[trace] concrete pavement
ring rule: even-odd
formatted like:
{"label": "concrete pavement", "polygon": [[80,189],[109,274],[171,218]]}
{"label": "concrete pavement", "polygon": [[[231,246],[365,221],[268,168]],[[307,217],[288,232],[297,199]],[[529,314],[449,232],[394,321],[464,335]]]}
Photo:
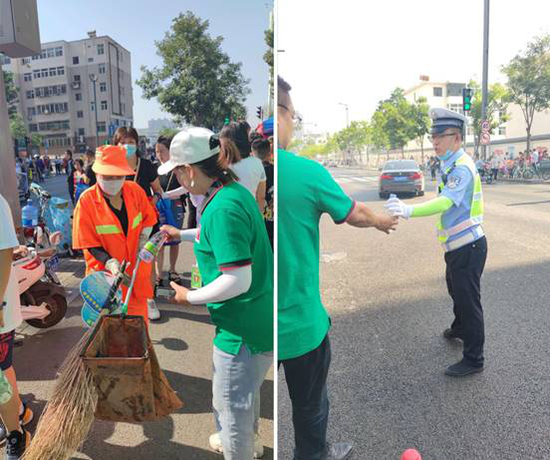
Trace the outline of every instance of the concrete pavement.
{"label": "concrete pavement", "polygon": [[[215,330],[205,307],[182,307],[165,303],[158,303],[163,315],[161,320],[151,324],[150,332],[161,365],[169,381],[184,403],[184,407],[177,413],[158,422],[140,424],[110,423],[96,421],[86,442],[74,458],[99,460],[114,459],[124,460],[145,459],[165,460],[180,459],[212,460],[223,458],[209,450],[208,438],[215,430],[211,404],[212,352],[212,342]],[[17,348],[14,357],[20,391],[30,400],[37,420],[53,388],[58,368],[69,350],[78,340],[85,330],[79,313],[83,302],[78,294],[69,307],[67,317],[53,329],[39,331],[29,326],[23,326],[21,333],[24,338],[23,345]],[[262,388],[262,402],[260,432],[265,449],[265,459],[273,460],[273,396],[274,386],[271,370]],[[61,259],[60,270],[64,285],[76,292],[84,271],[83,259]],[[193,260],[191,245],[182,245],[177,268],[184,276],[186,285],[190,285],[190,270]],[[67,198],[66,175],[46,180],[45,186],[56,196]]]}
{"label": "concrete pavement", "polygon": [[[447,343],[440,334],[452,321],[452,306],[446,291],[443,255],[435,236],[436,217],[401,221],[397,232],[389,236],[372,229],[357,229],[346,225],[336,226],[325,216],[321,225],[321,283],[323,300],[332,317],[333,360],[329,380],[331,407],[329,439],[333,441],[350,440],[356,445],[353,459],[397,460],[405,449],[415,447],[421,452],[423,460],[550,459],[548,400],[550,396],[550,381],[548,296],[550,201],[550,186],[498,183],[484,187],[486,211],[484,228],[489,242],[489,255],[481,286],[486,325],[486,370],[470,378],[452,379],[443,374],[445,367],[461,359],[461,344]],[[293,435],[290,408],[283,372],[279,376],[279,459],[292,459]],[[384,201],[378,198],[376,181],[340,181],[351,176],[340,168],[331,171],[347,193],[381,212]],[[435,185],[429,181],[426,196],[406,201],[421,202],[435,196]],[[363,177],[374,177],[378,173],[365,171]]]}

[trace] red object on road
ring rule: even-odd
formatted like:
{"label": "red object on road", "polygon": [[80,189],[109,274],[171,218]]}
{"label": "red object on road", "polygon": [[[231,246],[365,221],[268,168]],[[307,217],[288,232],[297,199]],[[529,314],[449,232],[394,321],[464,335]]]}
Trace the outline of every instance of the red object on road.
{"label": "red object on road", "polygon": [[400,460],[422,460],[420,453],[415,449],[406,449],[408,450],[404,451],[402,455]]}

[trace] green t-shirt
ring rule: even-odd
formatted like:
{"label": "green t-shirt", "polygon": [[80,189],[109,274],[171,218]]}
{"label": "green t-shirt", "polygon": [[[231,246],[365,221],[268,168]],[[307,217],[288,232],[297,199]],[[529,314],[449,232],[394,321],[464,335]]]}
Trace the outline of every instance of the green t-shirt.
{"label": "green t-shirt", "polygon": [[244,343],[253,354],[273,351],[274,320],[273,295],[273,255],[263,219],[255,200],[249,191],[238,183],[232,183],[221,188],[213,196],[203,212],[194,251],[204,285],[210,283],[220,276],[224,270],[248,265],[252,265],[252,281],[250,289],[245,293],[226,301],[207,305],[216,329],[215,346],[230,354],[237,354]]}
{"label": "green t-shirt", "polygon": [[336,223],[344,223],[354,206],[354,201],[348,197],[326,169],[316,162],[295,155],[284,150],[279,150],[277,159],[278,177],[282,179],[284,185],[278,188],[278,336],[278,359],[283,360],[301,356],[318,347],[326,335],[330,326],[330,319],[321,301],[319,285],[319,222],[323,213],[328,213]]}

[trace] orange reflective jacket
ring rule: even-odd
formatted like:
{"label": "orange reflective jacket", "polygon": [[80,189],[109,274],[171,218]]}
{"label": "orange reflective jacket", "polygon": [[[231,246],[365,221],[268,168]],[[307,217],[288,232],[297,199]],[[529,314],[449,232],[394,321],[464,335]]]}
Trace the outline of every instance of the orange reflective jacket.
{"label": "orange reflective jacket", "polygon": [[[126,181],[123,186],[122,193],[128,216],[128,234],[125,235],[119,221],[110,208],[97,184],[84,192],[81,196],[74,212],[73,229],[73,248],[84,250],[86,265],[86,275],[96,271],[105,270],[104,264],[92,256],[88,249],[100,247],[120,262],[125,261],[130,263],[127,273],[132,274],[137,261],[139,238],[144,227],[153,227],[157,220],[155,212],[142,188],[134,182]],[[128,314],[143,315],[147,321],[147,299],[154,297],[150,279],[152,264],[141,263],[138,272],[133,292],[129,303]],[[127,288],[123,286],[123,293],[125,297]]]}

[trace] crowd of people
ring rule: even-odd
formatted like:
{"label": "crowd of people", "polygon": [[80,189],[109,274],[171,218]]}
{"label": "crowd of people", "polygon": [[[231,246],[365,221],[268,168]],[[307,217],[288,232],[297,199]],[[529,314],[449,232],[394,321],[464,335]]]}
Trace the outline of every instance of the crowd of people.
{"label": "crowd of people", "polygon": [[[74,158],[71,150],[66,151],[59,174],[66,174],[68,191],[75,207],[73,219],[73,249],[82,251],[86,264],[86,274],[105,270],[116,276],[121,274],[123,260],[130,262],[125,275],[130,276],[137,270],[136,282],[128,307],[128,314],[142,316],[147,324],[161,317],[155,301],[155,291],[158,286],[170,284],[174,290],[176,303],[207,306],[217,330],[214,342],[213,406],[217,431],[210,438],[210,447],[230,459],[257,458],[264,453],[259,437],[259,389],[273,360],[273,219],[274,182],[272,133],[254,132],[246,121],[228,123],[217,135],[204,128],[186,128],[173,137],[158,137],[153,157],[139,150],[139,136],[134,128],[121,127],[115,133],[111,143],[86,152],[82,158]],[[0,346],[7,348],[0,366],[0,415],[4,421],[5,431],[0,424],[0,440],[12,444],[13,460],[20,459],[31,437],[23,427],[32,420],[32,410],[19,398],[11,360],[14,328],[19,324],[10,317],[20,309],[11,267],[12,252],[20,249],[12,227],[0,232],[0,262],[2,270],[0,293],[5,301],[0,312]],[[177,266],[181,242],[192,242],[203,285],[192,291],[182,286]],[[170,237],[153,264],[137,264],[138,254],[152,235],[162,230]],[[169,271],[165,277],[164,265],[165,251],[169,252]],[[1,199],[0,213],[12,216]]]}

